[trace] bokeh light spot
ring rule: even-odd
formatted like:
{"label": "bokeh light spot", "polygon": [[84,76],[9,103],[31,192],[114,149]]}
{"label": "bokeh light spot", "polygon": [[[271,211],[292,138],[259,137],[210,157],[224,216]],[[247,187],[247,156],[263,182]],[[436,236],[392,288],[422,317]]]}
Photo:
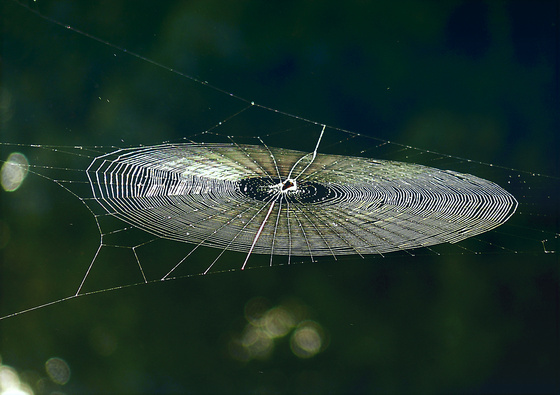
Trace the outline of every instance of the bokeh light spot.
{"label": "bokeh light spot", "polygon": [[250,323],[258,326],[260,321],[260,320],[269,308],[269,302],[264,298],[260,297],[256,297],[248,301],[245,306],[245,312],[244,310],[246,320]]}
{"label": "bokeh light spot", "polygon": [[246,329],[242,338],[242,343],[243,347],[247,350],[251,358],[262,359],[267,359],[270,355],[272,351],[274,345],[272,339],[261,329],[250,326]]}
{"label": "bokeh light spot", "polygon": [[24,382],[22,382],[16,370],[10,366],[4,365],[0,362],[0,395],[32,395],[33,392],[29,385]]}
{"label": "bokeh light spot", "polygon": [[282,337],[286,335],[292,328],[296,324],[293,315],[285,308],[281,306],[278,306],[267,311],[262,320],[263,328],[266,332],[271,338]]}
{"label": "bokeh light spot", "polygon": [[70,378],[70,368],[64,360],[60,358],[53,357],[48,360],[45,364],[46,371],[49,376],[53,382],[62,385],[66,384]]}
{"label": "bokeh light spot", "polygon": [[3,189],[9,192],[13,192],[19,188],[28,174],[29,164],[28,160],[23,154],[16,152],[10,154],[0,170],[0,183]]}
{"label": "bokeh light spot", "polygon": [[305,318],[306,306],[293,300],[288,303],[271,307],[269,301],[261,297],[250,299],[246,304],[244,313],[247,323],[242,333],[233,337],[229,344],[230,355],[237,360],[245,362],[255,359],[265,360],[271,356],[275,346],[276,341],[292,333],[290,343],[293,354],[301,358],[310,358],[325,349],[325,332],[318,323]]}
{"label": "bokeh light spot", "polygon": [[322,329],[319,324],[312,321],[303,321],[298,326],[293,333],[290,340],[290,345],[293,353],[300,358],[310,358],[320,352],[324,344],[324,338]]}

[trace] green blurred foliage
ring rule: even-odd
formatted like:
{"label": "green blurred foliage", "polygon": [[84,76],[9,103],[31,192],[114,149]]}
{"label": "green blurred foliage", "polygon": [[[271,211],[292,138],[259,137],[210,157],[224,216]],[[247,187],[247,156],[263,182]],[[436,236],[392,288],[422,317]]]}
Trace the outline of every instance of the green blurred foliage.
{"label": "green blurred foliage", "polygon": [[[157,2],[115,1],[94,2],[46,1],[29,2],[29,6],[48,17],[100,38],[101,43],[42,19],[14,1],[1,1],[2,25],[2,111],[0,141],[65,145],[138,145],[174,140],[204,131],[244,107],[244,103],[110,47],[111,43],[260,104],[348,130],[512,168],[558,175],[558,5],[556,1],[377,1],[373,2],[303,1],[179,1]],[[76,393],[298,392],[370,393],[375,392],[481,393],[558,392],[559,347],[558,258],[553,255],[466,255],[349,259],[219,274],[129,288],[71,300],[0,322],[2,362],[14,366],[38,388]],[[10,241],[2,251],[2,311],[3,315],[74,293],[100,240],[91,216],[81,203],[38,176],[14,195],[2,194],[2,220],[10,228]],[[227,345],[245,327],[244,305],[257,296],[267,297],[272,306],[295,300],[328,334],[328,347],[311,359],[299,359],[290,350],[287,338],[277,341],[269,359],[241,362],[231,357]],[[36,379],[46,375],[43,366],[50,357],[62,357],[72,369],[71,379],[64,387]],[[280,128],[272,119],[255,114],[239,120],[239,135],[262,135]],[[133,273],[135,261],[125,252],[110,259],[106,273]],[[32,163],[57,163],[56,153],[30,153]],[[299,135],[296,144],[313,146],[314,135]],[[233,264],[244,257],[227,252],[222,259]],[[209,249],[197,259],[210,262],[217,253]],[[290,144],[280,133],[275,145]],[[162,262],[173,252],[162,250]]]}

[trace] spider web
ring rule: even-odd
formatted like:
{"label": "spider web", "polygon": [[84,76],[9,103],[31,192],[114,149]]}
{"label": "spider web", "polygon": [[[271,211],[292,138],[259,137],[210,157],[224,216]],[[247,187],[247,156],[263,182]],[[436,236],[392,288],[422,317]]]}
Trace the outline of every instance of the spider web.
{"label": "spider web", "polygon": [[[551,208],[554,200],[550,177],[501,168],[385,142],[371,148],[379,158],[389,145],[389,157],[422,157],[425,163],[450,163],[454,169],[465,167],[499,175],[507,189],[519,199],[519,212],[497,230],[491,230],[513,215],[515,200],[497,184],[453,170],[443,171],[414,163],[321,154],[315,165],[319,168],[342,160],[344,181],[334,197],[334,203],[323,212],[313,212],[313,203],[306,202],[293,211],[290,226],[290,215],[281,214],[280,204],[267,223],[264,216],[271,200],[249,204],[246,199],[240,204],[232,194],[239,194],[239,184],[227,180],[228,171],[232,171],[232,163],[213,160],[205,167],[201,159],[208,159],[208,151],[223,158],[225,151],[238,163],[241,158],[260,168],[262,162],[254,159],[265,155],[294,163],[304,152],[271,148],[266,145],[249,145],[188,142],[127,149],[92,147],[19,146],[20,151],[38,151],[34,158],[54,154],[58,163],[64,156],[74,163],[81,160],[82,166],[72,167],[31,164],[31,176],[40,176],[74,195],[93,215],[100,241],[85,275],[81,277],[77,292],[68,298],[144,283],[240,269],[259,227],[267,225],[253,252],[267,257],[251,257],[247,269],[319,260],[340,260],[343,255],[391,257],[487,254],[541,254],[556,253],[558,238],[551,223],[547,229],[549,214],[539,210]],[[153,154],[167,164],[181,162],[177,168],[184,172],[188,161],[197,168],[194,174],[214,170],[216,176],[225,178],[225,189],[212,178],[208,183],[199,183],[170,176],[155,165]],[[370,195],[375,189],[348,183],[349,178],[365,172],[379,171],[375,178],[384,178],[379,195]],[[138,168],[157,173],[150,176],[151,184],[141,185],[142,175]],[[202,133],[201,138],[236,141],[214,133]],[[430,195],[419,199],[417,189],[431,185]],[[331,148],[348,145],[348,140],[342,139],[330,144]],[[459,190],[466,187],[473,197],[470,202]],[[69,198],[54,192],[64,208]],[[366,212],[373,230],[362,224]],[[180,193],[185,188],[198,188],[189,194]],[[76,252],[77,256],[87,259],[84,252]],[[544,206],[532,203],[538,199],[544,202]],[[195,202],[187,202],[194,197],[203,197]],[[11,144],[2,144],[3,148],[12,148]],[[364,138],[353,134],[352,140]],[[428,227],[422,220],[431,220]]]}
{"label": "spider web", "polygon": [[[122,150],[95,158],[87,170],[94,200],[110,215],[161,238],[222,249],[270,255],[306,256],[380,254],[447,242],[454,243],[496,227],[506,221],[514,212],[517,203],[512,196],[496,185],[473,176],[398,162],[367,160],[362,158],[319,154],[312,162],[304,152],[248,145],[196,144],[166,144],[156,146]],[[283,192],[283,180],[290,180],[292,172],[299,175],[288,183],[294,190]],[[271,214],[276,221],[267,221]]]}
{"label": "spider web", "polygon": [[[159,229],[154,215],[174,218],[180,213],[148,210],[145,217],[136,220],[126,215],[127,209],[113,203],[127,194],[119,191],[109,207],[103,205],[109,200],[92,194],[91,186],[102,188],[115,182],[100,182],[99,175],[123,179],[138,175],[129,169],[108,172],[103,166],[119,164],[113,160],[103,162],[106,158],[121,157],[124,152],[134,154],[152,152],[152,158],[140,160],[149,164],[167,148],[189,147],[188,154],[174,153],[175,158],[189,159],[198,146],[224,157],[223,150],[234,150],[236,163],[245,160],[262,168],[262,158],[290,158],[292,164],[312,150],[321,130],[319,123],[257,103],[255,104],[182,73],[170,73],[161,80],[168,89],[177,79],[188,82],[186,92],[175,92],[174,101],[190,103],[185,110],[190,129],[200,131],[186,138],[163,143],[156,149],[134,145],[89,146],[2,143],[3,159],[14,150],[24,151],[30,161],[31,177],[26,183],[36,182],[34,192],[48,188],[40,179],[59,185],[76,197],[94,217],[95,223],[89,225],[88,235],[96,233],[101,239],[95,249],[91,246],[91,236],[86,237],[88,248],[80,242],[66,253],[76,255],[76,266],[66,269],[62,283],[72,285],[49,290],[46,299],[35,301],[39,309],[45,303],[126,286],[194,275],[239,270],[269,207],[266,203],[256,207],[237,229],[248,229],[240,240],[236,235],[243,232],[221,234],[219,242],[210,242],[206,233],[196,235],[201,218]],[[300,255],[308,255],[310,259],[333,260],[344,254],[361,255],[396,251],[395,256],[477,254],[539,254],[555,253],[559,235],[554,212],[558,198],[558,178],[439,153],[348,131],[328,125],[314,166],[320,166],[336,158],[345,158],[346,163],[370,174],[372,164],[383,164],[383,172],[392,167],[389,186],[408,181],[402,179],[428,165],[429,177],[439,177],[442,196],[450,196],[448,202],[453,201],[453,190],[464,182],[479,189],[478,197],[494,187],[507,203],[489,197],[488,204],[504,208],[497,217],[471,234],[493,229],[512,214],[512,201],[500,187],[504,188],[519,201],[518,211],[505,225],[484,235],[472,237],[459,243],[431,246],[435,241],[410,245],[394,241],[366,250],[340,237],[350,249],[333,251],[332,241],[324,241],[330,235],[342,235],[333,229],[336,215],[345,216],[354,205],[342,209],[334,207],[328,218],[315,223],[301,210],[291,224],[269,229],[255,246],[255,253],[269,256],[251,259],[249,268],[304,262]],[[53,191],[46,195],[57,212],[43,232],[58,226],[67,227],[76,220],[67,207],[68,198]],[[130,137],[131,129],[157,129],[161,135],[168,136],[160,123],[156,124],[147,116],[137,125],[113,124],[102,140],[113,134]],[[457,230],[465,230],[465,225],[456,221],[474,208],[458,200],[454,206],[445,202],[444,208],[454,207],[453,237],[442,237],[438,242],[458,242],[469,234],[458,237]],[[112,105],[117,94],[109,90],[99,97],[98,111],[127,111],[122,102]],[[2,318],[10,317],[14,311],[22,312],[30,306],[8,304]],[[286,244],[282,237],[299,240],[299,251],[281,250]],[[265,176],[277,182],[282,182],[282,171],[277,177],[269,162]],[[232,168],[230,163],[224,168],[209,165],[200,171],[214,170],[219,175]],[[206,204],[209,209],[223,208],[227,197]],[[161,197],[152,192],[146,206],[152,209]],[[367,205],[380,201],[378,196],[368,200],[360,195],[356,200]],[[134,55],[131,60],[158,66],[152,60]],[[496,210],[477,207],[476,211],[492,217]],[[353,231],[343,233],[358,240],[367,237]],[[347,199],[357,192],[355,187],[341,192]],[[316,231],[314,240],[303,224],[323,231]],[[236,213],[229,212],[218,222],[223,224]],[[395,213],[385,213],[374,220],[394,217]],[[191,162],[196,167],[205,156],[199,153],[199,159]],[[61,275],[61,269],[50,269],[56,278]],[[262,246],[268,240],[277,250]],[[276,164],[286,172],[291,165]],[[212,192],[217,186],[200,185]],[[107,42],[102,42],[111,50],[118,49]],[[337,167],[342,179],[345,169]],[[213,160],[213,164],[226,164],[221,160]],[[280,218],[278,209],[271,218]],[[388,235],[380,235],[380,240],[387,240]],[[126,55],[117,51],[117,58]],[[430,247],[412,250],[423,245]],[[137,200],[125,204],[139,204]],[[136,136],[141,143],[144,137]],[[91,168],[101,162],[101,167]],[[24,208],[26,203],[17,201]],[[380,228],[391,226],[390,222]],[[409,219],[404,224],[414,223]]]}

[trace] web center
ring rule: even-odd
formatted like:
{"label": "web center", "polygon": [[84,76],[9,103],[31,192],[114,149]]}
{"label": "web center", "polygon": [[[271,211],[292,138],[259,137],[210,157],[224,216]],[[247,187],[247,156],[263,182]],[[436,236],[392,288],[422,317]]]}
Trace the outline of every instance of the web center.
{"label": "web center", "polygon": [[297,181],[295,179],[291,178],[287,178],[286,180],[277,184],[273,185],[269,187],[271,190],[275,190],[281,193],[292,193],[298,191]]}
{"label": "web center", "polygon": [[281,182],[281,186],[280,190],[283,192],[293,192],[297,191],[297,183],[295,179],[293,179],[287,178],[282,184]]}

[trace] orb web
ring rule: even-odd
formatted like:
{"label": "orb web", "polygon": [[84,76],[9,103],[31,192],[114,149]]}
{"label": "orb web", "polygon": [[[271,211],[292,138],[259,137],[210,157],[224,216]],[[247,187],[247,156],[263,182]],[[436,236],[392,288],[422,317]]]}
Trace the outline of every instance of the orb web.
{"label": "orb web", "polygon": [[[319,154],[299,177],[295,190],[280,194],[274,187],[288,178],[290,171],[305,152],[251,145],[183,143],[119,150],[94,159],[87,171],[95,201],[110,214],[158,237],[220,249],[261,254],[309,256],[361,254],[381,254],[443,243],[454,243],[497,227],[512,215],[517,205],[515,198],[498,185],[475,176],[408,163],[347,156]],[[255,235],[262,226],[260,236],[252,247]]]}
{"label": "orb web", "polygon": [[[552,253],[558,250],[558,226],[551,212],[557,205],[558,178],[473,161],[359,134],[331,126],[323,127],[328,144],[309,153],[309,148],[316,142],[319,123],[247,100],[145,57],[38,14],[49,22],[103,44],[115,58],[133,56],[133,60],[163,70],[165,75],[188,82],[186,100],[176,100],[181,109],[197,116],[188,119],[190,129],[180,143],[140,146],[143,137],[138,137],[128,149],[112,146],[67,146],[0,143],[0,148],[16,148],[28,154],[30,175],[38,175],[61,186],[84,204],[93,216],[100,241],[93,256],[64,269],[64,273],[75,271],[74,283],[61,281],[76,293],[53,303],[94,292],[177,277],[215,272],[227,264],[237,269],[244,268],[252,255],[270,255],[270,265],[296,262],[292,257],[337,259],[342,256],[414,255],[414,248],[433,256],[449,245],[464,254],[477,254],[489,245],[500,253]],[[101,263],[109,261],[102,253],[121,249],[130,263],[136,264],[133,280],[123,280],[113,275],[115,268],[112,264],[104,277],[115,282],[99,285],[93,278]],[[162,132],[135,111],[136,129],[129,124],[124,132],[116,125],[121,147],[129,144],[131,134]],[[145,259],[141,253],[151,245],[168,241],[179,242],[179,258],[173,261],[158,251],[153,259]],[[113,90],[100,90],[99,100],[107,113],[119,113],[122,108]],[[201,246],[214,255],[197,260],[190,255]],[[148,273],[147,265],[161,267],[163,274]],[[59,284],[58,276],[62,269],[52,269],[52,283]],[[483,239],[476,236],[500,227]],[[232,251],[231,259],[221,259],[227,251]],[[235,252],[246,254],[245,262],[238,256]],[[56,224],[64,224],[60,216],[56,216]],[[25,312],[18,306],[11,311]],[[93,234],[81,238],[94,240]],[[11,125],[7,130],[21,130]],[[187,270],[177,273],[178,266]],[[62,297],[56,293],[52,300]]]}

